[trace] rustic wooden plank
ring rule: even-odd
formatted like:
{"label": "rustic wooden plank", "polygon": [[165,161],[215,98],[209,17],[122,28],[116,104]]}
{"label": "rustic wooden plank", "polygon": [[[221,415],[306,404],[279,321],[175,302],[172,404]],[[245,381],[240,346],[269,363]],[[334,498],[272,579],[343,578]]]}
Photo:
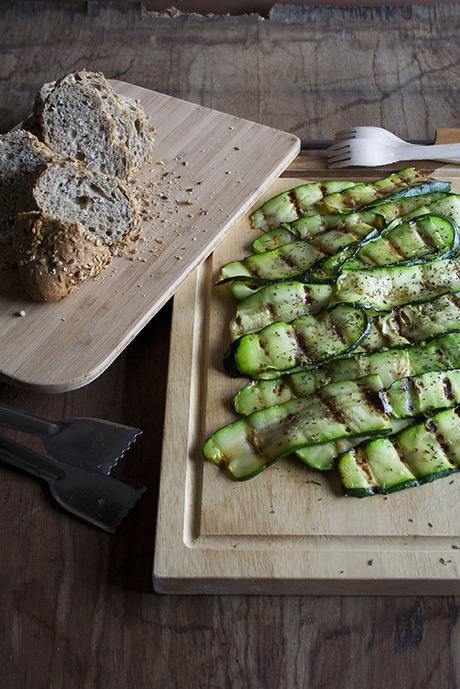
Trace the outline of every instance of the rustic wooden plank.
{"label": "rustic wooden plank", "polygon": [[[291,688],[384,689],[394,685],[428,689],[456,688],[460,680],[460,627],[458,598],[410,598],[206,597],[152,596],[150,579],[153,548],[153,519],[157,495],[170,317],[169,307],[164,308],[99,380],[86,389],[52,397],[0,386],[0,400],[52,417],[91,414],[142,426],[146,433],[125,464],[127,473],[148,485],[150,490],[120,532],[114,538],[68,518],[50,503],[40,485],[6,469],[0,472],[3,527],[0,536],[0,657],[2,682],[10,689],[124,689],[128,686],[143,689],[159,686],[195,689]],[[329,26],[330,38],[346,25],[345,47],[329,44],[321,63],[304,59],[309,44],[317,43],[316,27],[295,28],[296,45],[286,47],[271,24],[259,32],[259,22],[245,18],[204,20],[184,16],[179,22],[148,15],[135,20],[131,12],[104,8],[91,3],[87,14],[71,11],[63,5],[51,12],[31,3],[3,3],[0,19],[0,128],[6,130],[26,113],[33,93],[40,84],[79,66],[104,69],[107,74],[288,129],[303,110],[329,105],[314,133],[304,123],[299,130],[305,138],[328,138],[337,126],[337,114],[344,99],[350,104],[354,97],[330,77],[336,60],[351,89],[376,92],[369,61],[375,43],[376,67],[382,67],[390,84],[403,55],[409,58],[406,70],[416,71],[416,60],[406,48],[412,46],[427,74],[403,96],[394,82],[392,93],[371,104],[356,104],[345,112],[346,123],[383,124],[413,138],[431,138],[437,125],[457,125],[455,113],[458,102],[456,75],[458,6],[424,8],[397,14],[323,10],[314,16],[315,27]],[[270,69],[278,61],[289,67],[295,83],[286,86]],[[279,96],[261,86],[254,91],[256,80],[280,88]],[[353,50],[351,27],[366,51]],[[411,102],[410,117],[400,121],[402,105]]]}
{"label": "rustic wooden plank", "polygon": [[460,45],[456,38],[459,32],[460,8],[455,4],[381,8],[307,8],[287,22],[253,16],[236,17],[166,16],[140,10],[140,5],[111,5],[88,0],[86,13],[79,2],[74,9],[66,8],[66,4],[45,6],[23,1],[3,3],[1,17],[3,58],[0,65],[0,121],[6,129],[27,113],[34,91],[45,81],[86,65],[103,71],[108,75],[292,132],[303,139],[329,138],[345,125],[378,123],[405,137],[416,139],[432,138],[436,127],[458,125],[457,108],[459,89],[456,69],[460,60]]}

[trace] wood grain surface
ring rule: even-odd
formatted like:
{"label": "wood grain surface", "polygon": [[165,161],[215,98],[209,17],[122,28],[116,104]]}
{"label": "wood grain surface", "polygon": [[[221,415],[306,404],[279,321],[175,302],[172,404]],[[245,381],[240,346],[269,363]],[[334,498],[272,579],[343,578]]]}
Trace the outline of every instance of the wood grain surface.
{"label": "wood grain surface", "polygon": [[[134,254],[116,258],[96,279],[88,281],[70,296],[56,303],[34,302],[22,288],[17,271],[12,269],[0,275],[0,376],[6,381],[44,392],[64,392],[89,384],[101,374],[176,291],[193,269],[201,263],[254,202],[299,153],[300,141],[293,135],[130,84],[113,80],[116,92],[140,101],[155,127],[156,133],[153,159],[132,177],[132,188],[138,199],[140,212],[139,237]],[[16,317],[23,310],[26,318]]]}
{"label": "wood grain surface", "polygon": [[[152,594],[151,574],[171,313],[169,305],[158,314],[109,369],[92,386],[52,397],[0,386],[1,401],[50,417],[90,414],[141,426],[146,433],[125,463],[126,473],[149,486],[149,491],[119,533],[112,537],[68,517],[55,508],[40,485],[7,469],[0,472],[0,499],[3,527],[0,533],[0,656],[2,685],[11,689],[157,689],[325,689],[389,689],[457,689],[460,685],[460,602],[458,598],[368,597],[161,596]],[[33,3],[11,3],[2,5],[0,20],[0,128],[6,130],[26,113],[33,93],[41,83],[78,67],[102,69],[112,76],[292,131],[306,139],[328,138],[339,124],[379,124],[414,138],[433,138],[435,127],[458,125],[459,6],[411,7],[401,11],[315,10],[314,21],[287,27],[248,18],[160,18],[89,2],[84,11],[73,11],[63,3],[51,10]],[[317,151],[296,164],[293,176],[306,176]],[[321,36],[335,37],[334,47],[318,60]],[[293,45],[284,39],[290,32],[297,39]],[[412,84],[410,75],[424,75]],[[342,104],[349,106],[340,118]]]}

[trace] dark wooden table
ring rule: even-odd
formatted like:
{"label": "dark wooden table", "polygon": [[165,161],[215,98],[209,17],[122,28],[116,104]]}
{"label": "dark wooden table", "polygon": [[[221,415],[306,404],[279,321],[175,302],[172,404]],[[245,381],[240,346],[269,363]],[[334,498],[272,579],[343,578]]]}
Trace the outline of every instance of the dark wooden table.
{"label": "dark wooden table", "polygon": [[[238,689],[361,688],[456,689],[460,682],[460,601],[452,598],[166,597],[151,593],[151,570],[171,314],[170,304],[163,309],[105,374],[87,388],[64,395],[44,396],[2,385],[0,401],[51,417],[91,414],[142,427],[146,432],[126,463],[126,473],[149,486],[148,494],[117,535],[109,536],[64,515],[52,504],[40,485],[2,467],[0,474],[0,499],[3,527],[0,533],[0,686],[10,689]],[[456,5],[373,9],[274,9],[270,19],[235,17],[165,16],[141,11],[139,4],[81,3],[0,3],[0,130],[6,130],[27,114],[34,91],[44,82],[78,68],[102,69],[106,74],[295,132],[306,141],[325,139],[348,124],[380,124],[413,139],[433,138],[435,127],[459,126],[460,7]]]}

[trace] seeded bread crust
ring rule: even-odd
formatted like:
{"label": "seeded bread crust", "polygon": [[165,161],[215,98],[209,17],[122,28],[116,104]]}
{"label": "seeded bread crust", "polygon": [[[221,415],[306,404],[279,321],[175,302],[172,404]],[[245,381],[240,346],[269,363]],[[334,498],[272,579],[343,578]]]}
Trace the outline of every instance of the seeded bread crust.
{"label": "seeded bread crust", "polygon": [[22,130],[14,130],[0,137],[0,268],[4,269],[14,267],[15,261],[13,246],[13,240],[15,229],[15,219],[18,212],[28,211],[34,208],[34,203],[32,195],[32,185],[38,171],[46,164],[56,160],[56,155],[44,144],[29,132]]}
{"label": "seeded bread crust", "polygon": [[16,225],[15,246],[20,277],[25,290],[35,300],[46,302],[58,301],[74,292],[84,282],[99,275],[112,259],[112,255],[108,246],[77,223],[64,223],[39,213],[23,213],[18,215]]}
{"label": "seeded bread crust", "polygon": [[103,242],[112,247],[114,251],[136,239],[139,214],[134,196],[128,185],[122,180],[90,169],[76,161],[63,161],[48,165],[40,171],[32,188],[33,209],[65,223],[80,223],[83,228],[92,233]]}

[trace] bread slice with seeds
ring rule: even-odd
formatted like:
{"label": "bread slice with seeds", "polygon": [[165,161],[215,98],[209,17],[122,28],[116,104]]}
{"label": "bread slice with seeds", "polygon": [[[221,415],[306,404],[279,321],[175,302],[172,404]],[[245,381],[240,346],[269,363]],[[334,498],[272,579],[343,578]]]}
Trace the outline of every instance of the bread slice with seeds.
{"label": "bread slice with seeds", "polygon": [[31,210],[34,206],[32,194],[32,183],[39,169],[46,164],[56,160],[57,156],[44,144],[33,135],[23,130],[15,130],[0,136],[0,268],[14,267],[15,263],[13,247],[13,239],[15,228],[15,217],[18,212]]}
{"label": "bread slice with seeds", "polygon": [[32,189],[34,209],[61,222],[70,223],[78,223],[86,230],[92,233],[103,242],[112,246],[114,250],[134,239],[138,220],[137,206],[134,197],[127,184],[121,180],[90,169],[76,161],[65,161],[49,165],[40,172]]}
{"label": "bread slice with seeds", "polygon": [[15,239],[15,246],[20,277],[23,285],[29,296],[38,301],[57,301],[71,294],[84,282],[99,275],[112,259],[110,248],[93,233],[86,230],[78,223],[65,223],[40,213],[22,213],[17,216]]}

